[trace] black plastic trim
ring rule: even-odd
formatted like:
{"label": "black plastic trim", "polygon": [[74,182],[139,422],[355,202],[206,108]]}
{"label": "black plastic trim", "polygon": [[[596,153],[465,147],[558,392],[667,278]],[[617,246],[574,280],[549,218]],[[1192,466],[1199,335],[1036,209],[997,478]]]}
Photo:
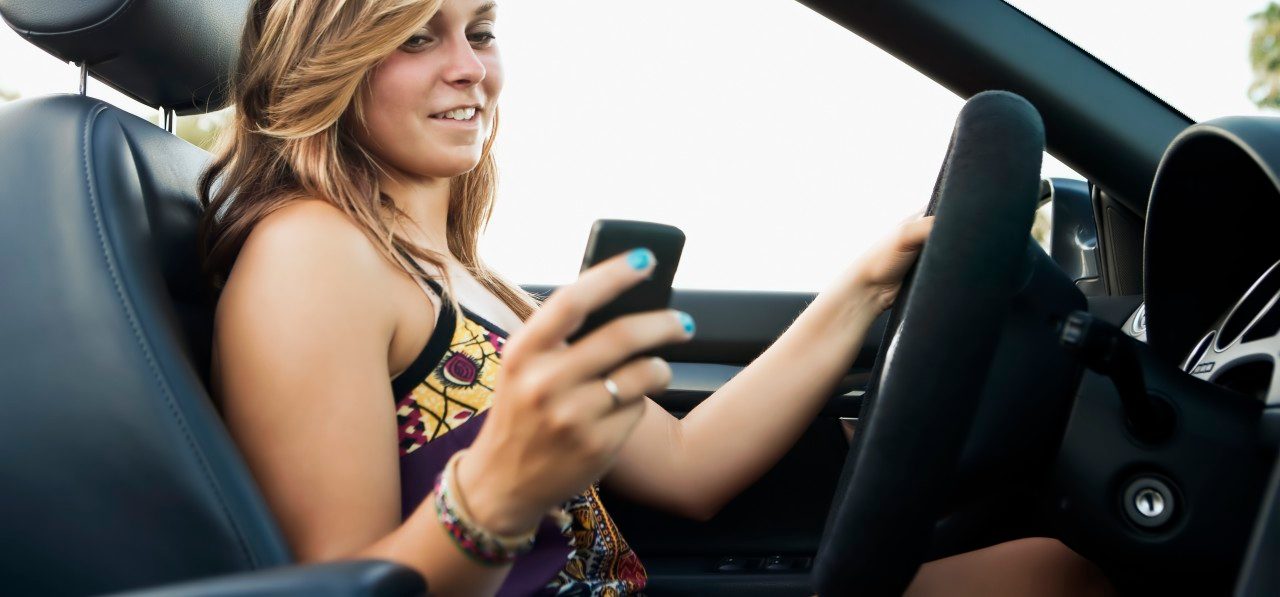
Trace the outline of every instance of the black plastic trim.
{"label": "black plastic trim", "polygon": [[281,567],[204,579],[125,593],[118,593],[117,597],[233,597],[239,596],[276,597],[303,595],[322,597],[419,597],[427,594],[427,582],[418,572],[401,564],[376,560],[344,561],[303,566]]}
{"label": "black plastic trim", "polygon": [[[670,307],[689,313],[697,323],[697,333],[691,342],[660,349],[656,354],[672,362],[737,364],[748,364],[772,344],[816,297],[815,293],[673,289]],[[852,370],[869,369],[875,357],[887,320],[887,315],[881,315],[866,333],[864,345],[852,365]],[[549,297],[557,287],[552,285],[522,285],[523,289],[536,295]]]}

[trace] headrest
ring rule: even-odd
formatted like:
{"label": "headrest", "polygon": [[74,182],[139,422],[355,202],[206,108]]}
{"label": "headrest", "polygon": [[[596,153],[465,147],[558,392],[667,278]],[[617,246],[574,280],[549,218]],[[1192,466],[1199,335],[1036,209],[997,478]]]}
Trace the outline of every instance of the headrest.
{"label": "headrest", "polygon": [[178,114],[193,114],[220,109],[226,101],[226,85],[235,62],[249,0],[80,0],[52,2],[48,0],[0,0],[0,17],[24,38],[63,61],[87,63],[89,74],[147,105],[175,110]]}

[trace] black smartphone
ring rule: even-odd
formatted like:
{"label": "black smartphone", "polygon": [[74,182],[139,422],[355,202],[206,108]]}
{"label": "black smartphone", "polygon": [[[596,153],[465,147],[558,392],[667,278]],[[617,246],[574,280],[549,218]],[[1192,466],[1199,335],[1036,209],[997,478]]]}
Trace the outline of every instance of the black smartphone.
{"label": "black smartphone", "polygon": [[674,226],[649,222],[612,219],[601,219],[594,222],[589,236],[580,272],[614,256],[638,248],[650,248],[656,259],[656,265],[649,277],[625,291],[609,303],[589,315],[581,328],[568,339],[572,342],[619,316],[639,312],[664,309],[668,307],[671,295],[671,286],[685,242],[685,234]]}

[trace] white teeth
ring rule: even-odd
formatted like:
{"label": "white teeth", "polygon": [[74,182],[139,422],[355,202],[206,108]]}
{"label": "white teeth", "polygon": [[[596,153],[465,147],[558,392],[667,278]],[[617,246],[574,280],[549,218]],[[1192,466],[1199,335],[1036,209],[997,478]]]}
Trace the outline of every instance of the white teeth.
{"label": "white teeth", "polygon": [[474,108],[461,108],[445,112],[437,116],[439,118],[467,121],[473,118],[477,110]]}

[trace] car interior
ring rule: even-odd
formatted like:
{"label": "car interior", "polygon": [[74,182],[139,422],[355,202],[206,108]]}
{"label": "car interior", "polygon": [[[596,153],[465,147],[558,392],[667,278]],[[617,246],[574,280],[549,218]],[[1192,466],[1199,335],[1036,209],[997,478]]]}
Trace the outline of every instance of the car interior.
{"label": "car interior", "polygon": [[[707,522],[682,519],[607,495],[611,513],[648,570],[652,595],[900,595],[922,562],[1021,537],[1053,537],[1093,562],[1125,594],[1280,595],[1280,370],[1280,248],[1267,231],[1280,217],[1280,120],[1234,116],[1196,123],[1048,28],[1000,0],[799,0],[965,99],[928,208],[937,218],[934,233],[892,311],[881,318],[820,416],[776,467]],[[214,298],[202,275],[196,246],[197,178],[210,156],[172,133],[172,117],[221,109],[249,0],[87,1],[0,0],[0,17],[24,38],[61,60],[81,66],[81,92],[24,99],[0,107],[0,323],[1,493],[0,594],[422,595],[430,586],[415,570],[383,560],[298,565],[207,393]],[[814,298],[814,293],[675,290],[671,304],[699,321],[697,339],[662,351],[675,376],[659,404],[680,417],[759,355]],[[82,93],[88,75],[164,113],[161,127]],[[1029,237],[1033,213],[1047,202],[1054,215],[1048,252]],[[1040,179],[1045,149],[1088,179]],[[851,444],[842,432],[845,421],[857,426]]]}

